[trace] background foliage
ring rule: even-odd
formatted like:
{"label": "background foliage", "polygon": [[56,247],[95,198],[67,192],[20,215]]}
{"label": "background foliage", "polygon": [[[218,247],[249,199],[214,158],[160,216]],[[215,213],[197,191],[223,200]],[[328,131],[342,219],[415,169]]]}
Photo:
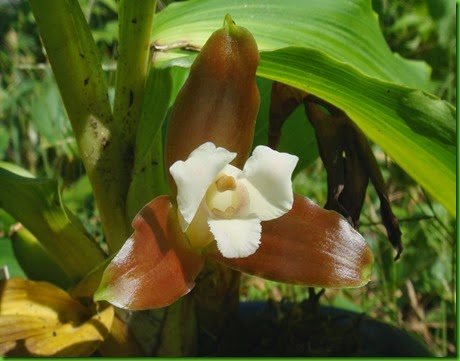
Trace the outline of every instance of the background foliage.
{"label": "background foliage", "polygon": [[[394,255],[378,216],[379,201],[372,189],[368,191],[360,229],[370,244],[376,257],[373,281],[365,288],[354,290],[327,290],[320,303],[365,313],[415,333],[437,356],[455,355],[456,262],[455,221],[442,206],[434,201],[378,147],[374,146],[374,150],[389,188],[390,199],[401,224],[405,249],[401,260],[393,262]],[[0,159],[20,165],[35,175],[59,179],[65,204],[80,217],[90,232],[103,241],[90,186],[78,155],[71,129],[50,69],[46,65],[32,14],[26,1],[0,1]],[[456,47],[454,2],[449,0],[373,0],[373,7],[378,14],[382,31],[391,49],[407,58],[424,60],[432,67],[432,75],[429,91],[456,105]],[[117,49],[117,6],[115,0],[84,0],[81,4],[94,34],[106,72],[110,89],[114,87],[114,61]],[[308,289],[297,286],[278,284],[245,275],[241,288],[242,300],[286,299],[300,301],[308,297]],[[297,192],[305,194],[321,205],[326,201],[326,177],[321,162],[312,156],[310,165],[296,176],[294,184]],[[0,265],[7,264],[12,275],[24,277],[24,273],[13,257],[13,245],[7,236],[14,220],[0,210]],[[170,1],[158,1],[158,9],[164,8]],[[267,113],[268,103],[262,103],[261,113]],[[268,88],[261,79],[261,94]]]}

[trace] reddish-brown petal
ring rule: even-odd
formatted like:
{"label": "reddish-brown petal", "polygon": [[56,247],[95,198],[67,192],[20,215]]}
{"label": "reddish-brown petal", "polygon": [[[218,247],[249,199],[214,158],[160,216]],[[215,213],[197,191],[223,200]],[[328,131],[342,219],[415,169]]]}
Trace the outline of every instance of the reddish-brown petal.
{"label": "reddish-brown petal", "polygon": [[106,300],[115,305],[127,309],[138,310],[163,307],[171,304],[180,297],[188,293],[194,286],[194,280],[204,264],[203,257],[195,253],[188,248],[187,241],[179,226],[176,212],[167,196],[159,196],[145,206],[135,218],[133,222],[134,232],[106,269],[103,276],[100,286],[95,295],[95,300]]}
{"label": "reddish-brown petal", "polygon": [[346,220],[336,212],[323,209],[307,198],[295,194],[293,209],[285,215],[272,221],[262,222],[262,234],[261,245],[254,255],[244,258],[225,258],[215,249],[208,254],[218,261],[232,268],[268,279],[287,283],[300,284],[316,287],[339,288],[362,286],[369,281],[373,259],[372,252],[363,238],[358,232],[354,230]]}

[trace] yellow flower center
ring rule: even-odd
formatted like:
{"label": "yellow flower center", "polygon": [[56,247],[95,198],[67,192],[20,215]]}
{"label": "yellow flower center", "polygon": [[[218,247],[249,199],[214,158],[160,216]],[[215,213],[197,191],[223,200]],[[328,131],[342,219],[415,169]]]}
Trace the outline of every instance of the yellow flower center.
{"label": "yellow flower center", "polygon": [[245,185],[238,181],[233,177],[222,173],[217,176],[215,181],[211,184],[207,191],[204,199],[193,220],[185,232],[190,242],[191,248],[202,248],[214,241],[214,235],[210,232],[208,224],[208,217],[220,219],[231,219],[243,214],[249,203],[249,194]]}
{"label": "yellow flower center", "polygon": [[225,174],[218,177],[214,183],[209,187],[205,197],[206,204],[211,213],[217,218],[226,219],[231,219],[236,214],[245,203],[245,187],[238,185],[234,177]]}

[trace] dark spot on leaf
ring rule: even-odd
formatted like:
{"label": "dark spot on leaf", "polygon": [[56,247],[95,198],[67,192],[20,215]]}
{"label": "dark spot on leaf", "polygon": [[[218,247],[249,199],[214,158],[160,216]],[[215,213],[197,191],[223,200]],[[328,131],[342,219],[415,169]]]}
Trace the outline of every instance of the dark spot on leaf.
{"label": "dark spot on leaf", "polygon": [[89,77],[84,79],[84,84],[85,86],[88,85],[89,81]]}
{"label": "dark spot on leaf", "polygon": [[137,24],[137,19],[135,18],[134,17],[131,21],[131,23],[136,24]]}
{"label": "dark spot on leaf", "polygon": [[131,145],[129,145],[126,150],[125,157],[125,164],[132,164],[132,163],[134,159],[134,147]]}
{"label": "dark spot on leaf", "polygon": [[157,165],[159,164],[158,161],[154,160],[153,161],[152,159],[151,164],[156,166]]}
{"label": "dark spot on leaf", "polygon": [[130,90],[129,93],[129,106],[130,108],[133,104],[134,100],[134,94],[132,90]]}
{"label": "dark spot on leaf", "polygon": [[102,143],[103,149],[106,149],[110,143],[110,140],[106,139],[108,138],[103,137],[102,139]]}
{"label": "dark spot on leaf", "polygon": [[78,55],[82,58],[85,58],[85,55],[81,53]]}
{"label": "dark spot on leaf", "polygon": [[56,337],[57,335],[56,331],[53,331],[52,334],[53,337]]}
{"label": "dark spot on leaf", "polygon": [[141,172],[145,172],[146,168],[145,166],[141,168]]}
{"label": "dark spot on leaf", "polygon": [[91,117],[90,122],[91,128],[94,130],[98,129],[97,128],[97,122],[95,118],[93,117]]}
{"label": "dark spot on leaf", "polygon": [[400,100],[398,113],[410,128],[416,133],[439,143],[443,146],[455,146],[456,142],[456,110],[448,103],[428,93],[419,90],[415,90],[410,92]]}

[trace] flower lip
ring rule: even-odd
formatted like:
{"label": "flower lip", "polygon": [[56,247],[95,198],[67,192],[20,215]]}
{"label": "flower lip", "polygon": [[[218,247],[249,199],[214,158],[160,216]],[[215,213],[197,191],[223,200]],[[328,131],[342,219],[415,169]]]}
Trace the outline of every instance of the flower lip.
{"label": "flower lip", "polygon": [[231,170],[232,166],[227,165],[221,173],[217,176],[216,180],[208,189],[205,199],[206,206],[208,207],[211,217],[218,219],[225,219],[240,218],[245,216],[245,212],[248,208],[249,198],[248,192],[246,186],[232,176],[225,174],[226,170]]}
{"label": "flower lip", "polygon": [[[186,161],[178,161],[169,168],[176,183],[178,191],[177,200],[180,214],[183,219],[182,228],[187,235],[192,246],[208,244],[202,240],[204,234],[211,232],[210,240],[215,239],[222,255],[229,258],[246,257],[254,253],[260,244],[261,230],[261,222],[280,217],[292,208],[293,198],[291,175],[298,161],[298,157],[285,153],[281,153],[264,146],[257,146],[242,170],[229,164],[237,155],[207,142],[192,152]],[[200,231],[186,232],[191,222],[200,222],[200,227],[191,227]]]}
{"label": "flower lip", "polygon": [[223,148],[219,148],[210,142],[206,142],[192,152],[186,161],[176,161],[170,168],[170,172],[177,186],[177,200],[179,209],[184,220],[182,227],[184,233],[195,216],[200,204],[204,197],[207,190],[219,172],[236,157],[236,153],[230,152]]}

